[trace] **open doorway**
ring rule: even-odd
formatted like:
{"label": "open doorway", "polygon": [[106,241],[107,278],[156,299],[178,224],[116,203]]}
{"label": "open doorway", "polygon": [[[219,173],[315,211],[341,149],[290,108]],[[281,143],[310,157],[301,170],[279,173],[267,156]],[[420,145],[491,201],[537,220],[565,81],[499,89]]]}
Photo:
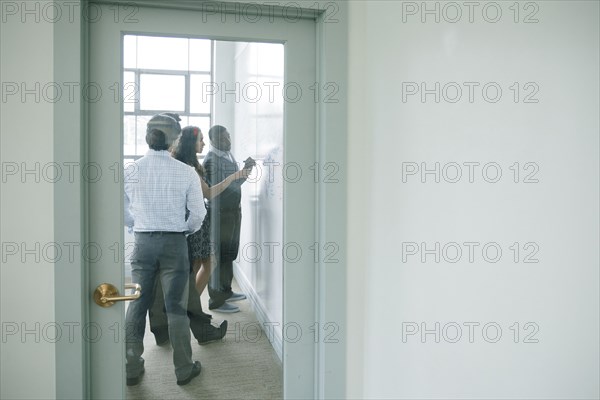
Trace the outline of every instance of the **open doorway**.
{"label": "open doorway", "polygon": [[[142,84],[138,90],[140,113],[177,112],[188,119],[181,124],[198,124],[201,129],[218,122],[220,105],[243,107],[227,122],[234,138],[234,156],[241,152],[240,162],[254,152],[261,175],[248,178],[256,181],[253,190],[249,185],[243,210],[241,239],[236,271],[247,280],[238,279],[239,286],[251,297],[267,299],[267,285],[280,281],[281,293],[271,291],[272,299],[282,296],[282,302],[263,300],[264,316],[257,312],[257,320],[263,338],[273,331],[275,349],[280,349],[283,368],[283,397],[313,397],[315,384],[316,346],[316,265],[311,249],[316,249],[317,189],[313,175],[317,159],[317,104],[315,99],[317,74],[316,26],[314,16],[291,21],[283,17],[250,20],[217,13],[204,13],[200,7],[185,10],[165,7],[139,7],[136,25],[105,19],[89,25],[88,81],[107,89],[109,94],[88,105],[88,140],[86,144],[89,162],[107,166],[118,166],[124,163],[125,137],[124,120],[133,118],[134,112],[125,112],[125,99],[133,97],[135,111],[136,73]],[[169,69],[164,66],[125,69],[123,55],[124,38],[129,35],[137,36],[187,39],[187,48],[195,45],[189,43],[191,39],[212,40],[213,66],[210,72],[200,67],[190,67],[189,53],[185,60],[186,66]],[[103,179],[89,186],[89,240],[104,246],[128,251],[123,222],[123,181]],[[180,100],[176,107],[157,103],[160,99],[145,98],[143,80],[184,82],[184,93],[187,89],[185,79],[201,81],[220,72],[214,57],[219,57],[219,43],[239,42],[232,50],[242,66],[242,58],[246,56],[248,69],[245,76],[241,67],[237,72],[229,62],[233,78],[213,76],[212,103],[197,104],[192,112],[192,101]],[[89,353],[91,398],[126,397],[124,341],[105,336],[91,344]],[[257,79],[257,59],[266,60],[252,43],[278,44],[280,57],[284,59],[283,88]],[[126,281],[124,262],[90,263],[86,279],[92,291],[101,283],[112,283],[121,289]],[[120,327],[125,327],[123,302],[107,308],[91,305],[86,316],[89,321],[123,337]],[[276,201],[279,188],[282,197],[281,240],[256,236],[254,230],[262,230],[257,223],[252,223],[252,211],[260,222],[273,215],[258,215],[273,211],[275,207],[261,208],[270,201]],[[281,144],[267,142],[263,134],[275,134],[269,127],[276,119],[269,107],[283,107]],[[277,278],[270,268],[259,273],[256,258],[267,260],[274,254],[282,254],[282,278]],[[227,79],[239,80],[239,85],[223,86],[231,92],[218,92],[219,86]],[[143,132],[136,121],[134,142],[141,151],[139,130]],[[171,387],[174,397],[178,388],[171,376],[171,381],[162,383]],[[256,325],[245,332],[251,341],[256,332]],[[109,15],[110,5],[99,4],[99,10]],[[263,331],[259,316],[269,323],[267,332]],[[263,104],[256,100],[258,87],[262,89]],[[262,204],[251,202],[262,195],[268,199]],[[125,72],[135,84],[124,85]],[[281,346],[276,343],[278,330],[282,334]],[[115,102],[115,87],[123,98]],[[271,93],[284,97],[278,103]],[[272,159],[272,169],[263,168]],[[214,97],[224,95],[225,102]],[[208,104],[212,104],[210,113],[206,112]],[[242,131],[249,135],[236,137]],[[283,324],[277,325],[278,314]],[[243,287],[246,282],[253,291]],[[243,241],[250,241],[245,249]]]}
{"label": "open doorway", "polygon": [[[224,339],[202,346],[193,341],[194,359],[200,359],[205,367],[202,386],[190,391],[191,398],[201,394],[216,398],[241,397],[248,394],[255,398],[279,398],[283,396],[282,358],[283,354],[283,259],[281,249],[283,241],[283,176],[273,168],[284,165],[284,44],[214,40],[205,38],[139,34],[123,34],[123,52],[123,164],[127,165],[143,156],[149,149],[145,140],[147,123],[155,115],[165,113],[178,116],[181,127],[196,126],[202,132],[206,146],[197,156],[201,164],[209,151],[213,150],[209,140],[209,129],[215,125],[225,126],[231,134],[232,144],[231,153],[235,160],[254,159],[258,163],[242,187],[241,207],[242,219],[238,254],[234,264],[234,290],[247,296],[246,300],[235,303],[240,313],[224,313],[208,311],[209,291],[205,290],[201,298],[202,308],[213,316],[213,326],[219,326],[225,318],[229,323]],[[144,343],[148,374],[139,385],[127,388],[127,398],[165,398],[170,394],[160,382],[171,377],[171,354],[168,342],[158,346],[159,338],[151,333],[152,321],[149,317]],[[132,230],[126,228],[124,238],[125,282],[131,282],[130,256],[135,243]],[[190,296],[198,296],[197,292],[190,291]],[[242,168],[244,162],[238,162],[238,169]]]}

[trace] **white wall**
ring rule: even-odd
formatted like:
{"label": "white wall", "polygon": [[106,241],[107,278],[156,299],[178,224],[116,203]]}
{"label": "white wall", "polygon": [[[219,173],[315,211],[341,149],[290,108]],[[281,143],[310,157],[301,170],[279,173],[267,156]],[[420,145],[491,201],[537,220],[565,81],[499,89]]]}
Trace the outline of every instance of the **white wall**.
{"label": "white wall", "polygon": [[[283,245],[283,179],[275,174],[269,175],[268,166],[283,165],[283,102],[281,97],[271,99],[264,93],[258,98],[258,92],[242,90],[245,94],[240,102],[235,104],[235,130],[237,137],[235,149],[236,158],[240,163],[249,156],[257,160],[258,167],[249,180],[244,185],[242,204],[243,219],[238,263],[256,292],[268,322],[279,327],[283,325],[283,262],[281,249]],[[238,43],[236,47],[235,68],[235,79],[241,86],[266,88],[265,82],[283,84],[283,44]],[[275,249],[271,255],[271,248]]]}
{"label": "white wall", "polygon": [[[257,160],[258,166],[250,178],[242,187],[242,222],[239,254],[236,262],[242,275],[238,277],[250,286],[256,302],[259,319],[276,327],[283,326],[282,304],[283,270],[282,256],[283,218],[283,181],[280,174],[269,174],[269,164],[271,169],[283,166],[283,102],[280,96],[271,98],[266,90],[276,82],[281,88],[283,84],[283,45],[216,41],[215,83],[232,91],[238,85],[239,100],[230,94],[223,97],[218,94],[215,100],[215,124],[225,125],[232,134],[232,151],[241,167],[245,159],[250,156]],[[276,349],[281,355],[281,329],[276,329]]]}
{"label": "white wall", "polygon": [[[462,5],[463,21],[449,23],[456,11],[448,8],[438,24],[430,14],[423,24],[419,14],[402,13],[423,6],[421,2],[374,2],[350,2],[351,23],[365,36],[351,46],[350,80],[364,89],[361,100],[351,99],[350,116],[360,114],[358,127],[350,123],[349,158],[361,167],[350,170],[349,194],[349,202],[350,244],[365,240],[365,248],[349,269],[349,330],[363,328],[362,352],[353,359],[365,361],[361,366],[351,365],[349,374],[359,382],[348,382],[349,396],[361,398],[598,398],[599,394],[598,155],[599,34],[597,2],[534,2],[527,10],[521,2],[520,23],[513,22],[512,2],[493,3],[502,8],[501,21],[492,24],[482,17],[483,2],[475,10],[473,24],[468,22],[468,9]],[[420,175],[401,177],[403,162],[427,163],[428,168],[472,161],[481,163],[471,184],[465,166],[459,183],[435,182],[432,174],[422,184]],[[430,254],[423,263],[418,254],[402,260],[402,242],[427,243],[428,248],[453,242],[479,242],[472,264],[463,245],[463,258],[455,264],[447,261],[455,256],[451,251],[437,263]],[[462,100],[451,104],[452,90],[436,104],[432,95],[402,98],[404,82],[426,82],[428,88],[456,81],[464,89]],[[482,179],[481,166],[494,161],[502,167],[501,181],[491,184]],[[482,245],[496,241],[504,253],[498,263],[487,262],[481,255]],[[434,328],[439,321],[441,340],[437,344],[433,334],[402,337],[403,327]],[[486,82],[497,82],[504,92],[496,104],[482,98],[481,89]],[[503,333],[498,343],[488,343],[481,334],[485,323],[497,323]],[[538,103],[524,103],[524,83],[533,82],[539,86]],[[526,241],[539,245],[538,263],[523,263]],[[526,162],[537,163],[539,183],[523,183]],[[536,343],[525,343],[527,321],[537,324]],[[464,82],[480,82],[471,104]],[[519,183],[514,183],[510,167],[515,161],[520,163]],[[456,343],[450,343],[455,333],[452,323],[460,325],[464,336]],[[517,81],[522,88],[517,104],[509,87]],[[519,263],[514,262],[511,244],[520,243]],[[468,322],[476,322],[473,344],[469,342]],[[522,19],[534,11],[539,22],[524,24]],[[520,323],[518,344],[514,340],[514,322]],[[444,2],[428,2],[430,10],[436,5],[443,11]],[[455,169],[446,169],[448,181],[453,178]],[[363,287],[356,285],[359,276],[366,276]],[[487,19],[495,18],[494,9],[488,8]],[[366,138],[370,143],[363,149],[357,146]],[[351,315],[364,305],[364,314]],[[488,339],[493,339],[494,329],[488,330]]]}
{"label": "white wall", "polygon": [[[53,186],[49,181],[55,179],[52,169],[45,168],[53,159],[54,138],[53,131],[53,104],[47,100],[55,95],[50,91],[44,94],[42,88],[53,81],[53,24],[46,21],[53,19],[50,8],[48,20],[41,18],[36,22],[36,13],[22,17],[20,13],[13,16],[2,8],[4,19],[0,25],[0,80],[3,84],[0,122],[2,175],[1,202],[1,220],[2,264],[0,271],[2,338],[0,342],[1,365],[0,397],[4,399],[54,398],[55,394],[55,345],[51,342],[56,336],[51,324],[54,320],[54,269],[52,261],[56,256],[47,245],[54,241]],[[22,89],[32,89],[32,93],[21,98]],[[13,84],[17,85],[19,92],[11,96]],[[50,2],[36,2],[40,10]],[[24,168],[35,172],[22,175]],[[13,167],[18,168],[13,176]]]}

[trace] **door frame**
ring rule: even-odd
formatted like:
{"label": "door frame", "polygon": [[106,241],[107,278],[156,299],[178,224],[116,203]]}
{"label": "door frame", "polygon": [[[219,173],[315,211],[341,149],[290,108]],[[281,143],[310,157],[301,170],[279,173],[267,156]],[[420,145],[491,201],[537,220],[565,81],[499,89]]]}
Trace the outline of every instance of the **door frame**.
{"label": "door frame", "polygon": [[[343,1],[311,1],[308,8],[302,8],[303,12],[314,14],[317,26],[317,82],[323,91],[326,84],[333,84],[337,92],[332,102],[318,101],[316,105],[317,123],[315,129],[318,165],[323,175],[329,171],[322,168],[328,163],[333,163],[336,181],[320,179],[315,183],[316,227],[315,236],[323,254],[332,247],[322,250],[325,244],[334,244],[334,261],[321,255],[315,265],[315,283],[316,305],[314,315],[321,333],[313,348],[315,356],[313,398],[346,398],[347,319],[346,300],[347,275],[346,270],[347,169],[348,49],[348,5]],[[69,257],[61,257],[55,266],[55,322],[82,328],[85,324],[90,300],[87,271],[89,264],[83,252],[76,251]],[[81,89],[89,80],[87,72],[89,23],[77,12],[67,18],[60,18],[54,25],[54,82],[61,84],[78,82]],[[88,138],[87,103],[79,96],[54,103],[54,144],[53,153],[55,162],[66,167],[74,164],[86,167]],[[88,186],[80,175],[78,180],[60,179],[54,191],[55,242],[60,243],[78,243],[81,249],[88,241],[87,223],[89,209]],[[90,397],[89,345],[80,334],[56,342],[56,398],[77,399]],[[200,9],[206,2],[201,0],[191,3],[185,0],[162,1],[130,0],[95,0],[95,2],[184,9]],[[265,4],[271,8],[275,2],[242,1],[209,2],[215,5],[223,4],[229,7]],[[336,341],[324,340],[329,332],[322,329],[330,322],[337,326]],[[299,3],[281,2],[278,10],[287,6],[296,7]],[[78,0],[79,10],[84,9],[90,0]],[[77,9],[72,0],[63,9]]]}

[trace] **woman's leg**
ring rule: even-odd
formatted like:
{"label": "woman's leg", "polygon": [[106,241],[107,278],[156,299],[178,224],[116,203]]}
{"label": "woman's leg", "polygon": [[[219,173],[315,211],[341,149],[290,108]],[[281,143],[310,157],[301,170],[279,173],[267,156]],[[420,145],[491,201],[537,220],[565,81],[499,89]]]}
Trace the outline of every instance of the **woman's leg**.
{"label": "woman's leg", "polygon": [[196,272],[196,288],[200,296],[208,283],[210,277],[212,266],[211,258],[209,257],[204,259],[198,259],[194,260],[194,270],[198,272]]}

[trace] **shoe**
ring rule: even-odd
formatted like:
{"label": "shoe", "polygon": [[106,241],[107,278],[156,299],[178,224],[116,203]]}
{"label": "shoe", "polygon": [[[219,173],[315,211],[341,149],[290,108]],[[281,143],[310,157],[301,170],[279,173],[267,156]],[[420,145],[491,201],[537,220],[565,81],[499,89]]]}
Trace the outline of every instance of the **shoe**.
{"label": "shoe", "polygon": [[170,341],[168,334],[165,338],[165,336],[155,336],[156,344],[158,346],[163,346],[169,343]]}
{"label": "shoe", "polygon": [[156,343],[158,346],[162,346],[168,343],[169,343],[169,338],[168,327],[166,326],[162,326],[159,328],[156,327],[152,328],[151,326],[151,330],[154,335]]}
{"label": "shoe", "polygon": [[225,301],[232,302],[244,300],[247,298],[245,294],[232,292],[232,295]]}
{"label": "shoe", "polygon": [[183,380],[177,380],[177,385],[181,385],[180,386],[188,384],[192,379],[200,374],[201,370],[201,364],[199,361],[195,361],[190,375],[189,377]]}
{"label": "shoe", "polygon": [[199,344],[202,345],[214,342],[222,339],[226,335],[228,323],[225,319],[218,328],[211,325],[206,325],[206,328],[203,327],[202,331],[203,335],[198,341]]}
{"label": "shoe", "polygon": [[210,314],[206,314],[208,313],[201,312],[200,315],[205,318],[210,319],[212,319],[212,315]]}
{"label": "shoe", "polygon": [[212,311],[224,313],[231,313],[240,312],[239,307],[235,306],[226,302],[224,304],[217,308],[210,309],[212,310]]}
{"label": "shoe", "polygon": [[142,365],[141,371],[138,375],[137,377],[127,378],[126,381],[126,385],[129,386],[133,386],[139,384],[141,378],[145,371],[144,365],[144,361],[145,360],[141,359]]}

